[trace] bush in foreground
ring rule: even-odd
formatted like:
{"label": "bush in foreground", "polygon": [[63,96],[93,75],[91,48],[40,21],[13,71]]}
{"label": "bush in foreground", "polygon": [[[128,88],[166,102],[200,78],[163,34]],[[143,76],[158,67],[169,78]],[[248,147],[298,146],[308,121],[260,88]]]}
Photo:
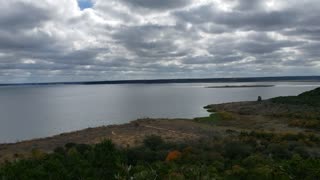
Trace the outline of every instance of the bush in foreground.
{"label": "bush in foreground", "polygon": [[36,153],[34,154],[41,154],[28,159],[17,160],[0,166],[0,179],[8,180],[49,179],[320,179],[320,161],[319,157],[311,155],[308,148],[319,148],[319,140],[311,135],[299,134],[295,135],[266,133],[262,132],[242,132],[238,136],[228,137],[213,140],[207,139],[196,142],[189,142],[189,144],[171,143],[164,142],[160,137],[153,136],[146,138],[143,145],[139,147],[129,148],[124,149],[116,148],[112,142],[108,140],[95,145],[85,145],[69,144],[64,147],[56,148],[52,154]]}

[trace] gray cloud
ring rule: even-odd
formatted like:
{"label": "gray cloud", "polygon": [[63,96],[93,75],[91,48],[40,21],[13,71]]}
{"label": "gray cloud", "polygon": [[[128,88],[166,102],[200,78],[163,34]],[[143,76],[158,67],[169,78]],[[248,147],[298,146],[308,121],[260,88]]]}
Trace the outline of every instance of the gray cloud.
{"label": "gray cloud", "polygon": [[238,0],[236,8],[237,9],[241,11],[247,11],[258,10],[256,9],[260,10],[264,8],[263,7],[267,4],[264,3],[267,1],[261,0]]}
{"label": "gray cloud", "polygon": [[299,19],[300,12],[293,9],[276,10],[268,11],[264,10],[256,11],[249,11],[244,8],[254,8],[250,6],[257,6],[255,5],[247,5],[251,3],[244,1],[242,2],[247,2],[243,5],[246,7],[235,7],[240,9],[232,11],[224,11],[220,10],[217,6],[210,4],[205,5],[188,10],[183,10],[175,12],[175,16],[179,19],[193,24],[193,23],[200,24],[209,22],[221,25],[225,25],[229,27],[229,28],[245,30],[256,30],[263,31],[278,30],[284,28],[291,27],[300,20]]}
{"label": "gray cloud", "polygon": [[122,28],[117,32],[113,36],[117,43],[123,44],[126,49],[139,57],[146,58],[146,57],[153,58],[173,58],[186,55],[186,50],[182,49],[174,43],[173,39],[179,38],[181,37],[177,34],[178,32],[172,27],[168,26],[146,25],[141,26],[137,26],[127,27]]}
{"label": "gray cloud", "polygon": [[32,28],[38,26],[47,20],[49,20],[52,12],[46,10],[33,4],[27,3],[28,2],[16,1],[11,2],[13,3],[4,2],[5,1],[1,2],[0,13],[0,25],[2,29],[13,30],[18,30]]}
{"label": "gray cloud", "polygon": [[146,0],[121,0],[121,1],[134,7],[149,9],[160,10],[166,10],[170,9],[179,8],[183,7],[191,3],[191,0],[153,0],[154,1]]}
{"label": "gray cloud", "polygon": [[319,51],[320,43],[320,27],[319,18],[320,4],[315,0],[309,0],[303,1],[293,0],[289,2],[284,0],[271,1],[255,0],[215,0],[211,1],[201,0],[162,0],[113,0],[109,1],[95,0],[92,8],[81,11],[76,0],[58,1],[44,0],[40,2],[25,0],[12,0],[10,1],[0,1],[0,83],[15,82],[62,81],[126,79],[212,77],[283,75],[316,75],[320,70],[320,55]]}

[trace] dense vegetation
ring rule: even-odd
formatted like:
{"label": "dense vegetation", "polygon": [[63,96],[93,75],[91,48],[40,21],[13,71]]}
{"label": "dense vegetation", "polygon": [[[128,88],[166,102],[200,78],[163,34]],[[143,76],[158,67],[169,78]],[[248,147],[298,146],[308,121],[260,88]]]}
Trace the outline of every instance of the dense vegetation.
{"label": "dense vegetation", "polygon": [[272,99],[271,98],[272,102],[284,104],[302,105],[305,105],[313,107],[320,107],[320,88],[318,88],[307,92],[305,92],[297,96],[279,97],[277,97]]}
{"label": "dense vegetation", "polygon": [[320,88],[316,88],[316,89],[309,91],[303,93],[297,96],[279,97],[278,97],[271,99],[272,102],[284,105],[291,105],[296,106],[295,108],[291,108],[291,110],[286,113],[278,114],[282,116],[290,118],[290,122],[289,125],[292,126],[307,128],[313,129],[320,130]]}
{"label": "dense vegetation", "polygon": [[73,144],[69,143],[62,147],[56,148],[53,153],[48,154],[35,150],[32,153],[32,157],[28,159],[18,158],[13,162],[8,162],[0,167],[0,179],[42,179],[151,179],[268,179],[320,179],[320,161],[317,147],[319,147],[320,141],[317,137],[312,134],[276,134],[264,132],[245,132],[237,133],[227,129],[228,136],[219,138],[206,139],[197,142],[179,143],[164,142],[160,137],[156,136],[147,137],[144,141],[143,145],[137,147],[124,149],[116,147],[111,141],[107,140],[95,145]]}

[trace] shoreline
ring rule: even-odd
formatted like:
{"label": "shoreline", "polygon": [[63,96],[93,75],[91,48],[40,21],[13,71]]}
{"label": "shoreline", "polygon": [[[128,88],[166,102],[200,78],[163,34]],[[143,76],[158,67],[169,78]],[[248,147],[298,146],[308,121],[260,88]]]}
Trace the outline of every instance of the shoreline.
{"label": "shoreline", "polygon": [[171,118],[173,119],[165,118],[140,118],[127,122],[128,123],[117,124],[103,125],[94,127],[90,127],[82,129],[65,132],[49,136],[34,138],[22,140],[18,140],[15,142],[8,142],[0,143],[0,149],[1,151],[1,146],[10,145],[14,145],[16,144],[29,142],[34,141],[41,141],[49,139],[59,138],[59,137],[72,135],[74,134],[86,132],[94,130],[105,129],[111,129],[120,127],[131,126],[132,124],[136,125],[137,123],[153,121],[168,120],[188,120],[192,121],[194,119],[182,118]]}
{"label": "shoreline", "polygon": [[125,80],[120,80],[98,81],[87,81],[65,82],[43,82],[21,83],[0,83],[0,87],[5,86],[16,86],[37,85],[41,85],[39,86],[46,85],[87,85],[110,84],[161,84],[184,83],[225,83],[230,82],[228,83],[249,82],[320,82],[320,76],[271,76],[269,77],[241,77],[219,78],[197,78],[175,79],[147,79]]}

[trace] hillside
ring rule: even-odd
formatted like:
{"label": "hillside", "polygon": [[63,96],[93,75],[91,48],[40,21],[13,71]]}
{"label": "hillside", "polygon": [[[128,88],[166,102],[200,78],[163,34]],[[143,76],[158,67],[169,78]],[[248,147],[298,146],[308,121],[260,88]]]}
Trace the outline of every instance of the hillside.
{"label": "hillside", "polygon": [[302,105],[306,105],[314,107],[320,107],[320,88],[318,88],[307,92],[305,92],[297,96],[281,97],[279,97],[271,99],[272,102],[276,103],[287,104]]}

